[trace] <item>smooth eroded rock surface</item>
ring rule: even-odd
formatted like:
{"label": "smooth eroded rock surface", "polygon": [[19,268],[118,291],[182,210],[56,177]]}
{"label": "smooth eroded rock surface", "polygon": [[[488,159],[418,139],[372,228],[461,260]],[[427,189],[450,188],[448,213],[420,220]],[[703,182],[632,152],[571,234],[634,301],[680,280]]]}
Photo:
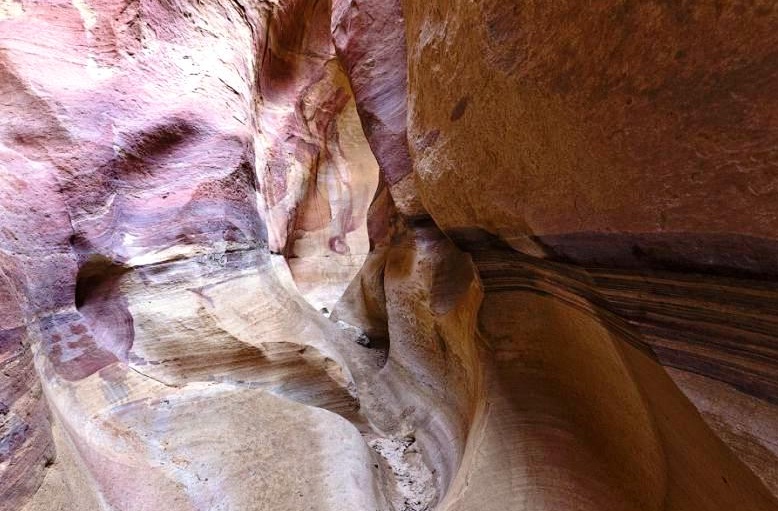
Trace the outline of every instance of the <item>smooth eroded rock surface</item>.
{"label": "smooth eroded rock surface", "polygon": [[0,0],[0,511],[471,511],[475,510],[772,511],[778,508],[778,221],[776,8],[769,2],[544,2],[368,0]]}

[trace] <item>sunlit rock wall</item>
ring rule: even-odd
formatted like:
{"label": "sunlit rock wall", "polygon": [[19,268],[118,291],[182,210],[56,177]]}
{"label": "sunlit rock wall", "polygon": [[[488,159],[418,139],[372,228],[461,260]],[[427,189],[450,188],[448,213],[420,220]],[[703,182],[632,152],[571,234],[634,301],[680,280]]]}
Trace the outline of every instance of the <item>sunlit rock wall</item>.
{"label": "sunlit rock wall", "polygon": [[666,2],[541,3],[354,0],[249,2],[242,0],[0,0],[0,510],[483,511],[552,509],[648,511],[769,511],[778,508],[778,325],[776,172],[776,10],[769,2],[672,5]]}

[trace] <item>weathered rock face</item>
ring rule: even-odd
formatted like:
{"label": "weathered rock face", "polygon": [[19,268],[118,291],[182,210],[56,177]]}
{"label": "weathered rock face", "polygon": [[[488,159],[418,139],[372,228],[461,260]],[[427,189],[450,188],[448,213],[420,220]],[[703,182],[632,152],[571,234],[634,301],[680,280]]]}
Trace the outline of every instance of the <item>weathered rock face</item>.
{"label": "weathered rock face", "polygon": [[[517,323],[508,330],[491,325],[493,305],[501,316],[519,290],[541,290],[597,312],[597,324],[614,314],[629,325],[608,326],[613,333],[628,329],[632,344],[656,356],[718,434],[776,494],[774,439],[777,378],[775,304],[776,221],[775,196],[778,97],[772,91],[778,77],[773,31],[778,12],[768,4],[674,5],[663,3],[605,2],[587,10],[572,1],[555,4],[404,2],[409,76],[409,141],[422,200],[435,221],[468,248],[483,250],[492,235],[505,243],[478,265],[488,293],[480,314],[483,329],[504,335],[527,328]],[[662,502],[617,501],[596,486],[607,478],[589,473],[598,483],[582,481],[580,472],[552,474],[526,485],[577,489],[579,496],[593,490],[592,508],[686,508],[673,497],[673,473],[687,462],[666,454],[679,449],[663,438],[668,481],[661,487],[633,489],[633,495],[668,494]],[[714,497],[720,480],[684,467],[701,489],[687,488],[696,509],[761,508],[768,504]],[[530,260],[519,259],[512,251],[579,266],[546,266],[540,273]],[[565,502],[552,488],[536,498],[516,495],[517,502]],[[525,385],[513,363],[508,373],[497,371],[496,381]],[[547,372],[577,374],[596,363],[582,354],[581,367],[553,368]],[[651,476],[626,472],[621,461],[611,473],[650,483]],[[627,358],[624,362],[640,387],[650,385]],[[507,487],[493,476],[485,482],[490,492]],[[628,497],[630,485],[623,481],[610,483]],[[498,281],[499,301],[490,297],[491,279]],[[559,311],[551,323],[576,320]],[[596,396],[588,395],[589,414],[596,413]],[[524,354],[520,358],[528,367],[541,363]],[[551,326],[541,341],[551,351]],[[695,420],[676,416],[676,429]],[[661,423],[653,402],[647,412]],[[546,304],[529,314],[545,316]],[[552,406],[550,396],[535,406]],[[570,412],[551,412],[556,420]],[[582,333],[571,339],[581,341],[590,335]],[[564,402],[579,401],[574,392]],[[658,398],[644,388],[648,400]],[[589,381],[586,393],[598,384]],[[592,345],[584,351],[594,358]],[[522,296],[521,307],[532,301]]]}
{"label": "weathered rock face", "polygon": [[776,175],[778,60],[774,59],[776,9],[768,3],[677,6],[659,2],[560,3],[360,1],[0,0],[0,510],[371,510],[392,511],[544,509],[687,511],[770,510],[778,509],[778,324]]}
{"label": "weathered rock face", "polygon": [[257,168],[260,179],[259,200],[266,205],[270,250],[285,254],[300,289],[316,308],[332,307],[361,266],[369,250],[369,241],[365,221],[367,210],[378,184],[378,165],[365,140],[347,77],[336,57],[330,30],[330,10],[327,2],[297,2],[284,2],[268,17],[266,41],[254,41],[255,46],[263,45],[258,80],[258,129],[260,133]]}
{"label": "weathered rock face", "polygon": [[495,1],[473,3],[407,2],[405,6],[408,37],[410,132],[420,191],[432,216],[442,228],[480,228],[499,236],[519,250],[587,264],[625,267],[662,267],[686,270],[721,270],[775,276],[778,215],[775,164],[778,127],[774,121],[778,100],[772,90],[778,71],[774,50],[778,39],[773,28],[778,14],[771,2],[702,4],[606,1],[586,10],[573,0],[548,6],[541,2],[512,3]]}
{"label": "weathered rock face", "polygon": [[[354,424],[364,424],[350,369],[335,345],[355,337],[325,320],[303,300],[279,251],[296,260],[344,257],[331,265],[337,285],[347,284],[368,248],[364,216],[376,185],[377,167],[359,131],[348,85],[333,57],[328,9],[308,13],[308,4],[247,8],[229,2],[204,4],[156,2],[44,4],[27,3],[3,15],[3,276],[3,364],[3,508],[77,509],[246,509],[261,501],[264,509],[284,509],[315,500],[324,509],[385,507],[372,451]],[[321,30],[296,34],[285,27],[297,17],[319,19]],[[47,33],[58,49],[46,49],[38,35]],[[305,265],[292,264],[292,270],[305,276]],[[300,67],[285,80],[282,69]]]}

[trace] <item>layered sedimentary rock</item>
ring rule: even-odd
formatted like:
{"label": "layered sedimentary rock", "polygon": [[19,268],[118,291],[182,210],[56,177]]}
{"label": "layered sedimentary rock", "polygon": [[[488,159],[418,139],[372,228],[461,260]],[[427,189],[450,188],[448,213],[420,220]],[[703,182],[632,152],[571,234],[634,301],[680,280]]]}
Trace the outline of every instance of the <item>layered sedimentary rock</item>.
{"label": "layered sedimentary rock", "polygon": [[[775,196],[776,97],[771,86],[778,76],[771,29],[778,14],[770,4],[675,5],[656,3],[607,2],[585,9],[571,1],[548,7],[540,4],[405,2],[409,77],[409,140],[422,199],[436,222],[466,246],[479,248],[492,236],[503,240],[499,253],[515,252],[571,264],[588,271],[570,280],[571,265],[545,268],[538,276],[524,270],[519,288],[558,295],[558,290],[545,289],[550,280],[589,304],[625,320],[635,345],[649,349],[701,411],[706,420],[775,494],[775,431],[776,331],[773,315],[776,217]],[[696,508],[726,509],[746,505],[700,500]],[[510,284],[510,264],[488,272]],[[722,403],[742,411],[727,414]],[[488,299],[480,315],[488,317]]]}
{"label": "layered sedimentary rock", "polygon": [[368,510],[393,511],[543,509],[674,511],[772,510],[778,508],[778,325],[776,173],[776,11],[770,3],[692,5],[657,2],[546,3],[409,1],[78,0],[57,2],[6,0],[0,9],[0,510]]}
{"label": "layered sedimentary rock", "polygon": [[775,186],[776,97],[772,90],[778,69],[774,54],[776,9],[770,2],[677,4],[606,1],[584,9],[575,1],[546,6],[539,2],[517,3],[492,1],[479,3],[406,2],[412,145],[421,192],[431,214],[443,228],[478,227],[500,236],[517,249],[585,264],[694,270],[715,270],[774,276],[776,223]]}
{"label": "layered sedimentary rock", "polygon": [[[3,507],[9,509],[68,509],[74,501],[79,509],[244,509],[259,503],[265,509],[291,508],[301,502],[319,502],[322,509],[386,507],[375,473],[374,454],[354,424],[362,424],[352,374],[334,344],[355,337],[325,320],[299,295],[284,257],[325,256],[368,252],[364,218],[377,171],[364,157],[348,88],[329,41],[329,10],[320,23],[325,37],[306,31],[300,35],[324,44],[287,90],[280,70],[297,65],[307,46],[284,48],[283,37],[295,39],[294,32],[277,26],[306,13],[307,3],[279,7],[155,2],[48,4],[26,3],[3,18],[4,238],[9,312],[3,315],[8,388],[3,427]],[[59,45],[55,53],[36,37],[43,32]],[[275,51],[289,57],[288,63],[272,67]],[[293,197],[291,209],[277,215],[286,195]],[[299,248],[306,234],[317,237],[305,251]],[[339,469],[329,470],[327,459],[341,459]],[[362,170],[352,181],[350,164]]]}

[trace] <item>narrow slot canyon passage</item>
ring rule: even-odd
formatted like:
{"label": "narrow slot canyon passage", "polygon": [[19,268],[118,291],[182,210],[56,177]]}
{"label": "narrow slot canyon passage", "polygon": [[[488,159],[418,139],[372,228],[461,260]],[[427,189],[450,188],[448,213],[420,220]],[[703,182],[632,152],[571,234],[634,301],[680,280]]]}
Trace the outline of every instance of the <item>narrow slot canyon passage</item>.
{"label": "narrow slot canyon passage", "polygon": [[0,511],[774,511],[778,509],[778,92],[778,9],[769,2],[670,3],[657,1],[541,2],[415,0],[0,0]]}
{"label": "narrow slot canyon passage", "polygon": [[364,263],[371,248],[367,226],[368,209],[378,187],[379,167],[364,136],[352,95],[348,93],[348,100],[341,112],[335,112],[326,132],[327,139],[321,154],[317,157],[301,202],[297,208],[297,216],[288,246],[286,259],[297,287],[309,303],[317,310],[328,312],[332,310]]}

